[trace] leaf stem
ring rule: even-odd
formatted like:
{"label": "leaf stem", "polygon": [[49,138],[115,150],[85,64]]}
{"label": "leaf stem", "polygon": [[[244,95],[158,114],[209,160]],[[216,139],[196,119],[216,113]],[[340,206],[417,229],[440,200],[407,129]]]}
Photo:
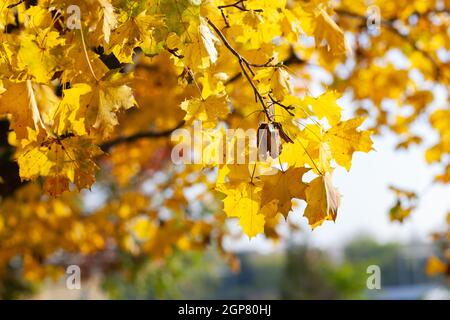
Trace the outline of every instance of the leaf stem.
{"label": "leaf stem", "polygon": [[89,58],[86,46],[84,35],[83,33],[81,21],[80,22],[80,30],[82,42],[84,52],[85,56],[85,58],[89,67],[90,71],[92,75],[96,81],[97,82],[99,82],[99,80],[96,76],[90,61]]}

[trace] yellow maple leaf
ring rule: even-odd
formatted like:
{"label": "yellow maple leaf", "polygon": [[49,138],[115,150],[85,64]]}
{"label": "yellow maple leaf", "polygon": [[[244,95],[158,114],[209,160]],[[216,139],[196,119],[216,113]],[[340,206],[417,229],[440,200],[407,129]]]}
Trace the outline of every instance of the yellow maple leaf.
{"label": "yellow maple leaf", "polygon": [[316,17],[315,22],[314,31],[314,35],[316,43],[316,46],[320,46],[324,39],[327,43],[327,49],[334,55],[338,55],[346,53],[346,48],[344,34],[340,28],[323,8],[317,8],[315,12]]}
{"label": "yellow maple leaf", "polygon": [[92,91],[90,86],[86,84],[75,84],[70,88],[63,91],[63,98],[55,109],[52,116],[54,120],[54,133],[59,136],[64,134],[70,132],[80,135],[86,134],[84,123],[85,119],[79,116],[82,114],[80,102],[80,97]]}
{"label": "yellow maple leaf", "polygon": [[112,48],[112,51],[119,60],[120,61],[126,63],[132,63],[133,61],[134,48],[137,46],[141,47],[147,54],[151,52],[154,41],[152,33],[155,28],[163,26],[161,16],[155,15],[147,15],[146,9],[134,17],[129,18],[126,22],[121,24],[112,34],[110,44]]}
{"label": "yellow maple leaf", "polygon": [[207,99],[203,100],[198,98],[195,98],[188,100],[183,101],[180,106],[186,113],[185,120],[188,124],[195,120],[199,120],[202,121],[202,126],[210,128],[216,126],[219,119],[223,119],[227,115],[229,114],[230,110],[227,97],[224,95],[210,95]]}
{"label": "yellow maple leaf", "polygon": [[302,167],[306,164],[313,169],[316,174],[322,174],[326,172],[330,172],[331,168],[330,164],[332,159],[330,148],[324,136],[322,128],[316,124],[310,124],[305,126],[305,130],[298,133],[293,144],[285,144],[280,158],[283,162],[287,162],[289,166]]}
{"label": "yellow maple leaf", "polygon": [[100,149],[92,143],[92,140],[86,137],[71,136],[54,138],[55,137],[46,137],[43,133],[37,134],[34,130],[29,130],[29,139],[25,147],[18,152],[18,162],[20,170],[20,177],[24,180],[33,180],[40,176],[51,179],[46,182],[44,187],[46,191],[53,195],[58,195],[67,190],[70,182],[75,184],[79,190],[86,188],[90,188],[95,181],[95,173],[98,168],[93,159],[101,153]]}
{"label": "yellow maple leaf", "polygon": [[263,68],[257,71],[253,79],[253,80],[257,82],[257,85],[260,91],[266,93],[272,92],[273,95],[277,100],[282,101],[286,97],[293,92],[293,87],[291,83],[291,77],[287,70],[281,67],[275,68],[271,67],[269,68]]}
{"label": "yellow maple leaf", "polygon": [[105,42],[108,43],[110,38],[111,30],[115,28],[116,27],[118,23],[116,15],[114,11],[114,7],[113,6],[109,0],[98,0],[102,8],[101,12],[102,10],[103,18],[102,16],[103,22],[102,29],[104,37]]}
{"label": "yellow maple leaf", "polygon": [[283,145],[283,149],[279,159],[284,163],[286,163],[291,167],[303,167],[305,164],[310,162],[307,152],[306,147],[308,145],[308,141],[299,137],[294,138],[294,143],[288,144]]}
{"label": "yellow maple leaf", "polygon": [[122,78],[118,75],[113,75],[100,81],[92,88],[90,92],[81,96],[80,105],[82,109],[82,113],[86,119],[86,127],[87,129],[91,127],[105,137],[110,134],[118,123],[117,114],[120,111],[127,110],[133,107],[136,103],[132,90],[127,84],[127,78]]}
{"label": "yellow maple leaf", "polygon": [[326,137],[329,141],[331,152],[336,162],[350,171],[353,153],[357,151],[368,152],[372,150],[371,131],[360,131],[356,129],[364,122],[364,118],[356,118],[347,121],[341,122],[334,126],[325,133]]}
{"label": "yellow maple leaf", "polygon": [[207,21],[204,18],[200,17],[200,23],[199,30],[204,48],[208,54],[210,60],[212,64],[215,64],[218,58],[218,53],[214,43],[216,43],[220,44],[219,40],[213,32],[208,25]]}
{"label": "yellow maple leaf", "polygon": [[327,173],[327,174],[318,177],[311,181],[305,191],[307,206],[303,215],[308,219],[309,223],[313,229],[322,224],[326,220],[331,220],[335,221],[340,203],[340,195],[336,188],[331,184],[331,175]]}
{"label": "yellow maple leaf", "polygon": [[21,69],[26,70],[29,76],[34,78],[36,82],[43,83],[48,83],[51,79],[55,71],[58,64],[56,55],[53,54],[54,48],[63,44],[65,41],[60,37],[58,32],[54,31],[50,31],[48,30],[43,30],[38,35],[28,34],[22,34],[20,41],[20,48],[18,52],[18,67]]}
{"label": "yellow maple leaf", "polygon": [[290,168],[285,171],[279,171],[276,175],[263,176],[262,179],[264,186],[262,191],[261,202],[263,206],[269,202],[273,202],[277,205],[274,214],[279,213],[283,214],[287,218],[288,214],[292,207],[292,203],[291,202],[293,198],[301,199],[305,200],[305,189],[307,185],[302,182],[302,176],[310,170],[306,168]]}
{"label": "yellow maple leaf", "polygon": [[218,52],[216,46],[221,43],[209,26],[205,18],[201,17],[198,21],[191,21],[187,30],[185,37],[179,37],[178,35],[172,34],[167,38],[167,45],[170,49],[184,47],[184,50],[180,52],[183,57],[182,62],[193,70],[201,69],[205,69],[216,63],[218,59]]}
{"label": "yellow maple leaf", "polygon": [[50,161],[48,153],[49,149],[46,147],[38,147],[27,150],[20,154],[18,158],[18,162],[20,169],[20,175],[22,179],[27,180],[31,180],[36,178],[39,176],[47,176],[50,174],[50,170],[54,167],[54,162]]}
{"label": "yellow maple leaf", "polygon": [[15,132],[18,139],[26,138],[28,134],[27,128],[32,128],[36,129],[44,127],[37,104],[33,86],[30,79],[25,82],[21,82],[3,81],[3,84],[6,91],[0,95],[0,115],[11,114],[12,117],[11,122],[11,127]]}
{"label": "yellow maple leaf", "polygon": [[[313,113],[320,119],[325,117],[330,125],[334,125],[340,121],[342,108],[337,104],[336,100],[342,96],[338,92],[334,91],[328,91],[316,98],[310,97],[308,96],[304,98],[304,103],[311,106]],[[298,117],[304,117],[304,110],[299,110],[301,111],[297,111]]]}
{"label": "yellow maple leaf", "polygon": [[426,271],[427,275],[431,276],[435,276],[439,274],[445,273],[447,270],[447,266],[442,260],[435,256],[433,256],[428,259],[426,266]]}
{"label": "yellow maple leaf", "polygon": [[275,73],[274,71],[271,83],[274,97],[278,100],[283,100],[285,96],[289,95],[290,94],[294,91],[291,82],[291,77],[287,70],[283,68],[276,68]]}
{"label": "yellow maple leaf", "polygon": [[228,217],[235,217],[239,218],[239,222],[243,229],[244,233],[251,238],[264,231],[265,216],[260,212],[261,204],[261,194],[262,188],[261,184],[250,183],[245,181],[235,184],[225,184],[220,186],[219,191],[225,194],[226,198],[223,200],[224,206],[224,211]]}

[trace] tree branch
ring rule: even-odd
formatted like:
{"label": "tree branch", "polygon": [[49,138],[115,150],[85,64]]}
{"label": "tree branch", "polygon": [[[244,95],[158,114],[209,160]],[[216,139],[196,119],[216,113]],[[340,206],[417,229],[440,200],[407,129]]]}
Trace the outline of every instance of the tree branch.
{"label": "tree branch", "polygon": [[[231,8],[233,7],[238,9],[242,11],[251,11],[253,10],[251,10],[246,8],[245,5],[245,1],[247,0],[239,0],[234,3],[231,4],[218,6],[219,9],[221,10],[227,8]],[[255,9],[255,10],[252,11],[261,12],[264,10],[260,9]]]}
{"label": "tree branch", "polygon": [[184,126],[185,122],[183,119],[176,127],[162,131],[158,132],[152,131],[146,131],[137,133],[133,135],[123,137],[119,137],[115,139],[108,142],[102,144],[100,147],[104,152],[108,152],[111,148],[117,145],[127,143],[131,143],[144,138],[162,138],[170,136],[174,131]]}
{"label": "tree branch", "polygon": [[[282,65],[301,64],[305,63],[305,61],[298,58],[295,54],[293,50],[288,58],[281,63],[274,65],[270,63],[274,60],[269,58],[269,61],[264,64],[255,64],[251,63],[234,49],[220,30],[207,17],[206,19],[209,25],[213,28],[229,51],[237,58],[242,72],[237,74],[228,80],[226,84],[228,84],[238,79],[244,75],[254,91],[258,101],[262,104],[264,112],[269,121],[274,121],[270,115],[265,101],[252,79],[249,73],[249,71],[253,77],[255,74],[251,67],[259,68],[260,67],[278,67]],[[131,143],[144,138],[162,138],[170,136],[174,131],[184,126],[185,121],[181,121],[176,127],[159,132],[151,131],[147,131],[124,137],[120,137],[100,145],[100,147],[104,152],[108,152],[113,147],[120,144]],[[280,104],[271,97],[271,104],[276,104],[281,106],[290,113],[289,108]],[[166,48],[171,54],[177,54],[177,49],[172,49],[170,50]]]}
{"label": "tree branch", "polygon": [[[294,48],[291,48],[291,52],[289,56],[284,60],[275,66],[273,65],[268,65],[268,67],[274,67],[279,66],[277,65],[283,66],[296,65],[294,64],[301,65],[305,65],[314,66],[314,65],[309,63],[306,61],[299,58],[298,58],[293,49]],[[224,84],[227,85],[232,83],[238,80],[242,77],[242,73],[237,73],[226,81]]]}
{"label": "tree branch", "polygon": [[245,1],[247,0],[239,0],[234,3],[231,4],[218,6],[217,8],[220,9],[222,17],[225,23],[227,29],[228,28],[230,27],[227,17],[227,16],[224,11],[224,9],[231,8],[235,8],[240,10],[241,11],[247,12],[251,11],[256,12],[263,12],[263,10],[261,9],[255,9],[251,10],[246,8],[245,5]]}
{"label": "tree branch", "polygon": [[224,44],[227,49],[237,58],[242,72],[251,86],[254,91],[255,95],[257,99],[261,104],[264,112],[266,116],[269,121],[273,121],[273,120],[269,113],[268,108],[263,97],[256,86],[248,72],[249,71],[253,77],[255,74],[252,68],[252,64],[249,62],[233,48],[224,35],[216,25],[208,18],[206,18],[208,23],[214,30],[218,35]]}

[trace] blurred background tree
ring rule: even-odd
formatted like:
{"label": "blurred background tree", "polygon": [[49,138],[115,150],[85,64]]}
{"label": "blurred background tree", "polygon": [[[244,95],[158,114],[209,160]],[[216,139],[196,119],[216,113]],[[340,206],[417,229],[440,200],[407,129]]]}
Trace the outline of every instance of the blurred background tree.
{"label": "blurred background tree", "polygon": [[[385,286],[422,281],[423,260],[410,273],[409,254],[393,245],[381,246],[366,239],[351,245],[340,262],[313,248],[294,247],[279,256],[261,257],[241,255],[241,273],[234,275],[225,270],[238,270],[236,254],[224,248],[224,239],[243,237],[230,228],[223,207],[224,194],[217,192],[218,168],[172,164],[170,133],[193,122],[192,111],[211,124],[257,129],[263,121],[280,123],[297,142],[284,144],[293,166],[301,158],[303,166],[316,171],[326,198],[314,212],[322,213],[312,225],[335,219],[339,196],[316,164],[323,165],[331,175],[331,165],[339,164],[349,168],[353,151],[370,149],[370,144],[358,143],[349,150],[350,158],[337,156],[334,162],[330,156],[330,136],[347,135],[348,130],[333,123],[337,115],[329,112],[336,109],[341,121],[340,97],[344,95],[349,102],[342,117],[367,117],[364,134],[353,129],[358,137],[389,132],[394,134],[398,151],[421,145],[424,149],[424,160],[435,169],[430,184],[448,185],[450,181],[448,88],[450,76],[449,0],[378,1],[217,1],[163,0],[138,0],[75,1],[83,12],[82,30],[69,30],[65,23],[66,0],[34,1],[1,0],[0,5],[0,115],[0,296],[13,299],[37,291],[46,279],[61,279],[68,264],[80,264],[85,277],[102,273],[107,296],[162,298],[191,296],[230,297],[341,298],[360,297],[360,264],[373,263],[386,267]],[[421,191],[391,186],[395,200],[389,214],[392,221],[407,221],[420,202]],[[449,276],[448,228],[435,235],[441,249],[428,268],[431,273]],[[99,104],[86,87],[96,88],[101,81],[105,89],[118,88],[122,95],[98,94],[117,103],[106,119],[97,116]],[[267,215],[263,230],[267,238],[280,242],[278,210],[273,216]],[[75,141],[68,157],[76,156],[77,162],[66,158],[65,142]],[[297,105],[295,119],[306,117],[305,123],[292,124],[292,105]],[[203,104],[210,96],[216,112],[211,116]],[[90,187],[96,179],[91,193],[64,190]],[[293,194],[279,211],[289,211]],[[222,167],[220,172],[230,178],[235,172]],[[46,160],[57,163],[46,173]],[[368,25],[376,7],[380,14]],[[276,122],[266,109],[275,109]],[[254,101],[260,90],[264,101]],[[255,78],[257,90],[252,87],[249,78]],[[43,61],[36,60],[35,52],[41,53]],[[58,106],[71,106],[61,113]],[[307,140],[310,153],[301,144]],[[94,176],[95,164],[102,169]],[[419,256],[426,250],[415,247]],[[22,159],[22,172],[16,163]],[[297,268],[311,276],[306,278]]]}

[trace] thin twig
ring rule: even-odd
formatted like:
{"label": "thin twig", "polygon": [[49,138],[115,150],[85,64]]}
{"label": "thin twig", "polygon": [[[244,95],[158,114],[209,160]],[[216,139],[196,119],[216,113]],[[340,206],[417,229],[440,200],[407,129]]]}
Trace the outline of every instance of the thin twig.
{"label": "thin twig", "polygon": [[257,12],[263,12],[263,9],[247,9],[244,4],[244,2],[247,0],[239,0],[234,3],[231,4],[218,6],[218,9],[223,10],[221,9],[230,8],[235,8],[246,12],[250,11]]}
{"label": "thin twig", "polygon": [[124,137],[119,137],[115,139],[108,142],[104,143],[100,146],[103,151],[106,152],[110,150],[113,147],[117,145],[127,143],[131,143],[143,138],[162,138],[170,136],[174,131],[184,126],[185,121],[181,121],[176,127],[162,131],[157,132],[153,131],[147,131]]}
{"label": "thin twig", "polygon": [[166,47],[164,48],[170,53],[177,58],[182,59],[185,57],[177,52],[180,50],[177,48],[173,48],[173,49]]}
{"label": "thin twig", "polygon": [[255,74],[250,63],[241,55],[233,48],[224,35],[216,25],[208,18],[206,18],[208,23],[214,30],[220,38],[224,44],[227,49],[237,58],[242,72],[253,89],[258,101],[261,103],[264,112],[266,116],[269,121],[273,121],[273,120],[269,113],[267,106],[263,97],[256,86],[252,79],[253,78],[249,75],[249,71],[253,77]]}
{"label": "thin twig", "polygon": [[287,106],[283,104],[279,101],[276,100],[273,96],[269,94],[270,95],[268,95],[272,103],[272,105],[277,105],[283,108],[289,115],[294,116],[296,115],[290,111],[296,109],[292,106]]}
{"label": "thin twig", "polygon": [[[298,65],[317,66],[312,64],[311,64],[306,61],[301,59],[297,57],[293,49],[291,49],[291,51],[290,55],[286,59],[279,63],[275,65],[269,65],[266,67],[274,67],[287,66],[296,64]],[[228,79],[225,83],[225,85],[231,84],[241,78],[242,74],[243,73],[236,73],[235,75]],[[251,66],[256,67],[260,67],[261,65],[250,64]]]}
{"label": "thin twig", "polygon": [[84,36],[83,31],[81,25],[81,20],[79,20],[80,26],[80,31],[83,48],[85,56],[86,61],[89,67],[91,73],[96,82],[99,82],[98,78],[96,76],[93,68],[90,61],[87,50]]}

